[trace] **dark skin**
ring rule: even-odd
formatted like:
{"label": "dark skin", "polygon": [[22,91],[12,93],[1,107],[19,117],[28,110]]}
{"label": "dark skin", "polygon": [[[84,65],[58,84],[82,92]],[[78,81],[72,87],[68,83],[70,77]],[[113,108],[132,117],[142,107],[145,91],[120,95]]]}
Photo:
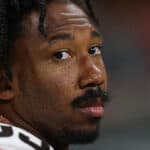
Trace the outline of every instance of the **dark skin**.
{"label": "dark skin", "polygon": [[[46,38],[37,31],[39,13],[33,10],[32,12],[25,16],[22,22],[23,30],[22,36],[17,38],[12,47],[13,51],[14,61],[12,61],[11,69],[13,74],[13,81],[9,81],[3,73],[3,81],[6,81],[1,86],[0,97],[1,101],[0,108],[0,113],[15,125],[26,129],[41,138],[45,140],[57,150],[67,150],[69,145],[72,144],[68,139],[63,139],[59,138],[59,134],[63,133],[63,130],[66,129],[75,131],[94,132],[98,126],[97,123],[91,123],[88,117],[81,113],[78,109],[74,109],[71,104],[75,98],[85,93],[89,89],[95,89],[100,86],[103,91],[107,91],[107,81],[105,69],[99,47],[102,46],[102,40],[95,27],[91,23],[83,11],[75,5],[70,3],[66,4],[53,2],[47,5],[47,12],[45,20],[45,30],[47,34]],[[90,51],[94,46],[94,54]],[[7,85],[8,88],[2,88]]]}

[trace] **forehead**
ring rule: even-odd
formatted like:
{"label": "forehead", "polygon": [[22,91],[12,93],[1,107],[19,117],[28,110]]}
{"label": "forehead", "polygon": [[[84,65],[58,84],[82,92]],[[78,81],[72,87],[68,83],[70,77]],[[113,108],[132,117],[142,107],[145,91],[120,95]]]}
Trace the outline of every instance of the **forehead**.
{"label": "forehead", "polygon": [[65,4],[61,3],[52,3],[48,5],[47,6],[47,12],[45,24],[46,30],[49,31],[57,32],[59,31],[72,29],[79,28],[91,28],[93,27],[90,22],[88,17],[84,12],[83,10],[82,10],[76,5],[72,3]]}
{"label": "forehead", "polygon": [[[51,2],[47,4],[46,9],[46,14],[44,23],[44,27],[46,31],[47,34],[48,32],[48,35],[55,34],[56,32],[60,32],[65,30],[68,31],[74,29],[85,29],[85,28],[94,30],[95,29],[94,27],[89,20],[89,19],[85,12],[82,10],[76,5],[70,2],[69,3]],[[39,21],[39,13],[34,11],[30,13],[32,14],[25,18],[23,22],[24,29],[26,29],[30,31],[25,33],[33,32],[37,32]]]}

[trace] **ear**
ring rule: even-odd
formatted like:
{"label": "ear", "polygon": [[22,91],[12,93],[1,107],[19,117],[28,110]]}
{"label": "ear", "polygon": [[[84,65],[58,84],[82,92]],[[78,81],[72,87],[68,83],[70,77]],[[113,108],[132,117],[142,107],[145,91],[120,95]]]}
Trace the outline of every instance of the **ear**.
{"label": "ear", "polygon": [[15,95],[12,81],[10,81],[6,75],[1,67],[0,68],[0,101],[8,101],[12,99],[12,97],[13,99]]}

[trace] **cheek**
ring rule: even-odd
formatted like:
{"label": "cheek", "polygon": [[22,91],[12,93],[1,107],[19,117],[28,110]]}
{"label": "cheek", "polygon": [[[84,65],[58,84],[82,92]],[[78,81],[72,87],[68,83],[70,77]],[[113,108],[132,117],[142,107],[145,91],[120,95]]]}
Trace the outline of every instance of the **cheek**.
{"label": "cheek", "polygon": [[[69,119],[70,121],[70,117],[72,110],[70,106],[73,100],[77,93],[76,88],[77,84],[78,72],[76,65],[73,67],[73,64],[67,64],[63,66],[54,66],[44,65],[44,69],[41,65],[37,71],[38,77],[38,83],[41,89],[41,93],[40,98],[43,101],[42,106],[39,104],[38,109],[39,107],[40,114],[42,114],[42,121],[40,122],[45,122],[49,124],[54,127],[58,126],[62,121],[64,125]],[[53,122],[54,123],[49,123],[48,119],[46,118],[55,118]],[[36,113],[37,112],[33,113],[36,114]]]}
{"label": "cheek", "polygon": [[[66,101],[70,99],[74,95],[75,91],[75,88],[77,84],[77,76],[78,72],[76,66],[68,63],[69,64],[61,65],[50,65],[46,65],[43,67],[39,67],[38,71],[39,79],[39,80],[41,87],[46,90],[48,94],[50,94],[52,99],[65,99]],[[75,67],[72,67],[73,66]]]}

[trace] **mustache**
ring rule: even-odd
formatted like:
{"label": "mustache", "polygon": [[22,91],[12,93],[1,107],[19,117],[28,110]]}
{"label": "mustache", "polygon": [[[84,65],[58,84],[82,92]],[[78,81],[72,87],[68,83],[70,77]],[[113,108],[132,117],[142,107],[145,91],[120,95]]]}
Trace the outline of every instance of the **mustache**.
{"label": "mustache", "polygon": [[72,103],[73,107],[76,107],[80,105],[81,103],[86,102],[90,103],[91,102],[96,101],[96,98],[100,98],[101,100],[101,104],[103,105],[108,102],[109,102],[109,96],[108,92],[101,91],[103,90],[99,87],[96,88],[98,89],[93,90],[95,89],[90,89],[85,92],[85,94],[74,99]]}

